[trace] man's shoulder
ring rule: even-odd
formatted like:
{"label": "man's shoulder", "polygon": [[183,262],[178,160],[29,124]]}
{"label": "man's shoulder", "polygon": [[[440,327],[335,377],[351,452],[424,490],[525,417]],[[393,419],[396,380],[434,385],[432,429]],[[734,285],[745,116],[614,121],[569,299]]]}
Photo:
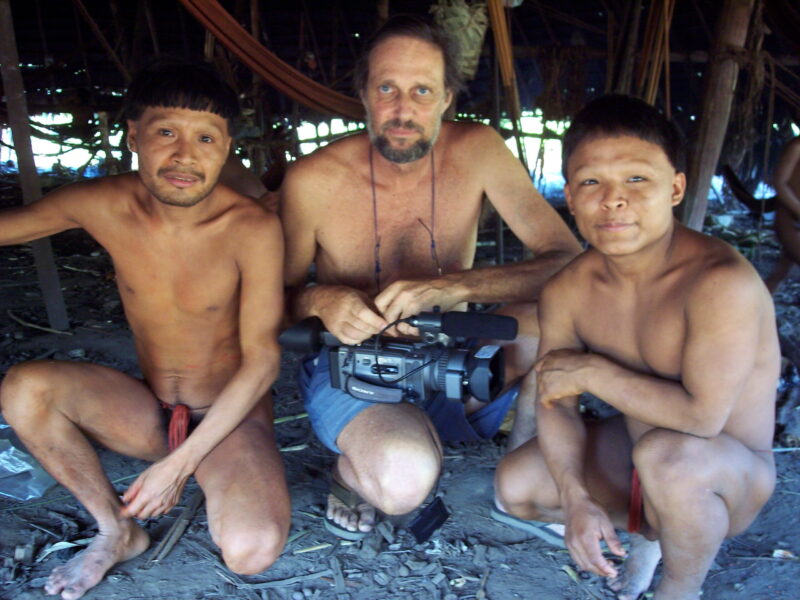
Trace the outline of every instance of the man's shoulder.
{"label": "man's shoulder", "polygon": [[351,167],[358,154],[368,146],[368,138],[366,132],[359,132],[339,139],[317,149],[313,152],[297,159],[291,166],[289,173],[297,177],[301,174],[304,178],[309,177],[315,178],[335,176],[347,171],[347,167]]}
{"label": "man's shoulder", "polygon": [[124,205],[126,199],[132,200],[143,185],[135,172],[129,172],[121,174],[78,181],[60,187],[47,194],[43,199],[78,209],[82,207],[90,207],[94,210],[104,205],[114,206],[118,207]]}
{"label": "man's shoulder", "polygon": [[502,143],[502,139],[498,133],[491,127],[482,123],[471,121],[443,121],[440,134],[448,144],[469,144]]}
{"label": "man's shoulder", "polygon": [[225,215],[234,223],[242,227],[269,227],[279,222],[278,215],[256,200],[227,187],[222,188],[216,188],[220,194],[221,205],[220,214]]}
{"label": "man's shoulder", "polygon": [[367,169],[366,149],[370,145],[366,133],[348,136],[318,149],[312,153],[300,158],[291,165],[281,186],[280,195],[280,210],[284,218],[288,212],[295,214],[306,213],[306,217],[310,217],[316,213],[318,208],[354,186],[362,169]]}
{"label": "man's shoulder", "polygon": [[680,252],[682,257],[676,268],[683,270],[680,275],[685,285],[687,301],[690,305],[694,303],[704,304],[710,296],[746,297],[766,299],[768,294],[761,278],[753,265],[731,245],[720,239],[697,232],[681,226],[683,238]]}
{"label": "man's shoulder", "polygon": [[549,279],[545,285],[543,293],[549,290],[551,294],[557,294],[563,297],[563,293],[568,293],[572,298],[576,291],[588,285],[591,280],[599,274],[602,265],[601,256],[596,250],[590,247],[579,254]]}

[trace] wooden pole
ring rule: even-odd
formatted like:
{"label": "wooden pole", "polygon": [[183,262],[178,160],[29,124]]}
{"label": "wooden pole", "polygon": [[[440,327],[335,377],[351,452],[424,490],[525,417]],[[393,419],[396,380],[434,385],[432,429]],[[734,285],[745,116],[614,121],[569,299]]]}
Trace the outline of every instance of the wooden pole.
{"label": "wooden pole", "polygon": [[[493,81],[491,126],[497,131],[500,132],[501,104],[500,100],[501,90],[500,70],[498,61],[496,45],[492,43],[492,77]],[[501,265],[505,264],[504,255],[504,222],[500,213],[495,210],[496,244],[496,265]]]}
{"label": "wooden pole", "polygon": [[[23,82],[19,68],[19,60],[10,5],[10,0],[0,0],[0,67],[7,103],[7,107],[17,160],[24,204],[29,204],[41,198],[41,190],[33,154],[28,123],[28,114]],[[69,322],[49,238],[42,238],[32,243],[37,274],[51,328],[59,330],[69,329]]]}
{"label": "wooden pole", "polygon": [[73,0],[76,7],[87,23],[97,39],[101,44],[110,58],[122,75],[126,84],[131,81],[131,76],[129,72],[102,32],[99,27],[90,14],[81,0]]}
{"label": "wooden pole", "polygon": [[708,202],[708,193],[721,151],[730,115],[739,68],[737,56],[743,49],[747,37],[754,0],[725,0],[720,13],[706,75],[703,103],[698,129],[691,147],[687,169],[687,186],[683,211],[683,222],[697,231],[702,229]]}
{"label": "wooden pole", "polygon": [[632,86],[633,76],[635,65],[636,51],[642,8],[641,0],[635,0],[632,6],[630,18],[626,21],[627,29],[626,39],[621,62],[617,78],[617,83],[615,89],[616,93],[630,94]]}

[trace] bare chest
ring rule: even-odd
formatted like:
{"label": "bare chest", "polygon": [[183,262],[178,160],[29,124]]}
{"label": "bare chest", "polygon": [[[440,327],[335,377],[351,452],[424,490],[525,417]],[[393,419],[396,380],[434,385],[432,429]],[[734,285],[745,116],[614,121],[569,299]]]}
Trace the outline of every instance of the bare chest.
{"label": "bare chest", "polygon": [[402,278],[427,277],[468,268],[472,265],[480,211],[482,193],[467,177],[459,180],[451,176],[438,176],[433,189],[429,178],[412,187],[394,188],[375,186],[374,192],[369,178],[362,179],[359,185],[344,185],[329,197],[318,220],[321,224],[317,234],[318,250],[316,260],[320,282],[348,283],[362,289],[372,285],[378,272],[383,284]]}
{"label": "bare chest", "polygon": [[577,325],[579,335],[590,351],[602,354],[634,370],[672,379],[678,379],[681,372],[681,362],[687,329],[683,311],[683,302],[681,297],[661,296],[657,293],[641,295],[637,297],[608,293],[594,293],[587,296],[587,302]]}
{"label": "bare chest", "polygon": [[233,300],[238,299],[238,270],[233,259],[222,245],[213,239],[184,242],[156,237],[145,237],[142,231],[130,230],[99,240],[109,252],[114,263],[119,291],[128,316],[149,323],[174,322],[182,318],[208,317],[228,313]]}

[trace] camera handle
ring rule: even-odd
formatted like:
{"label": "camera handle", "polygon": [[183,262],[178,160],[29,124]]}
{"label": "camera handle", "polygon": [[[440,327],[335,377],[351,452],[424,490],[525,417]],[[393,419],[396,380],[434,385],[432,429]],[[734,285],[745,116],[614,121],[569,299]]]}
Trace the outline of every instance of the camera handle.
{"label": "camera handle", "polygon": [[399,403],[403,401],[405,394],[404,390],[396,388],[391,388],[380,386],[364,381],[352,376],[348,376],[345,381],[345,391],[357,399],[377,403]]}

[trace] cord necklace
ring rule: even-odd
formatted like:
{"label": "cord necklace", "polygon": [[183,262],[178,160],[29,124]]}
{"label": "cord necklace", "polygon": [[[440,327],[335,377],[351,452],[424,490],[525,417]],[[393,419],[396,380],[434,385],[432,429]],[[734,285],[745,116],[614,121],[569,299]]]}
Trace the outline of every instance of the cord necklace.
{"label": "cord necklace", "polygon": [[[374,171],[373,152],[372,144],[370,144],[369,153],[369,159],[373,212],[374,240],[374,273],[376,286],[378,293],[381,289],[381,259],[380,255],[381,241],[378,222],[378,212],[376,187]],[[436,266],[438,276],[442,276],[442,271],[437,252],[435,237],[435,203],[436,199],[435,190],[435,173],[434,152],[432,147],[430,152],[431,174],[431,200],[430,204],[431,214],[430,220],[431,224],[429,228],[421,218],[416,219],[425,229],[429,233],[430,240],[431,256]]]}

